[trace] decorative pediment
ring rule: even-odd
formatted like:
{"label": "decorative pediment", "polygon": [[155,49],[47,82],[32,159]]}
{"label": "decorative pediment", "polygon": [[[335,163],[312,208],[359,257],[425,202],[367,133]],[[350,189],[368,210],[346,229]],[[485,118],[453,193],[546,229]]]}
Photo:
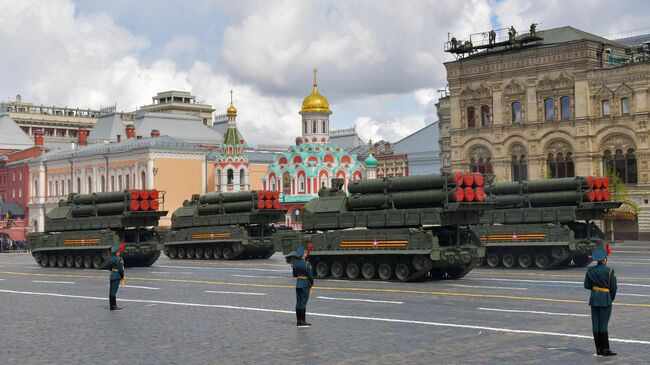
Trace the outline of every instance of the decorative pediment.
{"label": "decorative pediment", "polygon": [[508,95],[512,95],[523,94],[524,92],[524,87],[518,83],[513,79],[512,79],[505,88],[504,90],[504,94]]}
{"label": "decorative pediment", "polygon": [[546,148],[546,153],[550,153],[554,154],[561,153],[567,154],[565,153],[572,151],[573,149],[570,143],[563,139],[555,139],[548,144]]}
{"label": "decorative pediment", "polygon": [[612,94],[612,91],[608,88],[605,86],[601,87],[594,95],[597,99],[607,99],[611,98]]}
{"label": "decorative pediment", "polygon": [[550,79],[548,75],[545,75],[543,79],[540,81],[539,81],[537,89],[541,91],[550,90],[551,90],[555,87],[554,86],[553,80]]}
{"label": "decorative pediment", "polygon": [[491,157],[491,152],[485,147],[481,145],[480,145],[472,147],[469,151],[469,158],[474,160],[477,161],[480,159],[486,159],[490,157]]}
{"label": "decorative pediment", "polygon": [[482,85],[477,89],[471,89],[469,86],[465,88],[466,89],[461,92],[461,99],[464,100],[479,99],[486,98],[490,98],[491,96],[491,90],[484,85]]}
{"label": "decorative pediment", "polygon": [[553,86],[557,89],[563,89],[572,88],[574,84],[573,80],[564,73],[561,73],[559,77],[555,80],[555,85]]}
{"label": "decorative pediment", "polygon": [[520,143],[514,143],[509,149],[509,155],[511,156],[515,156],[520,157],[526,155],[527,155],[526,148]]}
{"label": "decorative pediment", "polygon": [[609,150],[613,152],[618,149],[625,151],[630,148],[636,148],[635,142],[628,136],[624,134],[620,133],[615,133],[604,138],[601,143],[601,150]]}
{"label": "decorative pediment", "polygon": [[619,97],[627,96],[631,96],[633,94],[633,90],[627,85],[624,83],[623,83],[614,91],[615,95]]}

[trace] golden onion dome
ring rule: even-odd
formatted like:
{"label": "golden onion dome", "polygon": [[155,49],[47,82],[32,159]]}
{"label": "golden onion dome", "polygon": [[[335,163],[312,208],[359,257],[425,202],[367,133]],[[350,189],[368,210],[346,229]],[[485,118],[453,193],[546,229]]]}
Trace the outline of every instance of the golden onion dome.
{"label": "golden onion dome", "polygon": [[237,114],[237,109],[235,108],[233,104],[231,104],[229,108],[227,110],[227,115],[230,116],[236,116]]}
{"label": "golden onion dome", "polygon": [[314,77],[313,90],[311,94],[304,98],[302,106],[301,112],[310,112],[331,113],[331,112],[327,98],[320,94],[317,87],[316,74],[317,70],[318,69],[314,68]]}

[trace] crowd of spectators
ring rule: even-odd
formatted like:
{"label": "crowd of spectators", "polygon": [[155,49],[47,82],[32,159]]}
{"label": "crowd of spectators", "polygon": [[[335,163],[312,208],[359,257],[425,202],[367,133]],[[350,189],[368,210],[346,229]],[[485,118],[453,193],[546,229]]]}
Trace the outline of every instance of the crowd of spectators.
{"label": "crowd of spectators", "polygon": [[13,240],[5,238],[0,238],[0,252],[27,252],[26,240]]}

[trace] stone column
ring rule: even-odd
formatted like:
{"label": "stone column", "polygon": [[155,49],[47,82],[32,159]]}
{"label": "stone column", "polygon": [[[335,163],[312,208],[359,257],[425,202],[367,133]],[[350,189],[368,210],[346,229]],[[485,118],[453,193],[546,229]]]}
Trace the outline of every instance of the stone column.
{"label": "stone column", "polygon": [[153,157],[149,156],[147,160],[147,164],[146,177],[147,181],[146,182],[146,188],[149,189],[153,189],[154,187],[154,161]]}

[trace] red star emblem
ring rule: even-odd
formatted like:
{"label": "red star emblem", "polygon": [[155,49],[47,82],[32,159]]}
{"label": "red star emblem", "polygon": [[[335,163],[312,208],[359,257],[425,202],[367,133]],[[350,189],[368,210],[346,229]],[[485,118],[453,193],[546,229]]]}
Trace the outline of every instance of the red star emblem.
{"label": "red star emblem", "polygon": [[517,240],[517,235],[518,234],[514,233],[512,235],[512,240],[515,241]]}
{"label": "red star emblem", "polygon": [[378,244],[377,240],[374,240],[373,243],[372,242],[374,248],[377,248],[379,243]]}

